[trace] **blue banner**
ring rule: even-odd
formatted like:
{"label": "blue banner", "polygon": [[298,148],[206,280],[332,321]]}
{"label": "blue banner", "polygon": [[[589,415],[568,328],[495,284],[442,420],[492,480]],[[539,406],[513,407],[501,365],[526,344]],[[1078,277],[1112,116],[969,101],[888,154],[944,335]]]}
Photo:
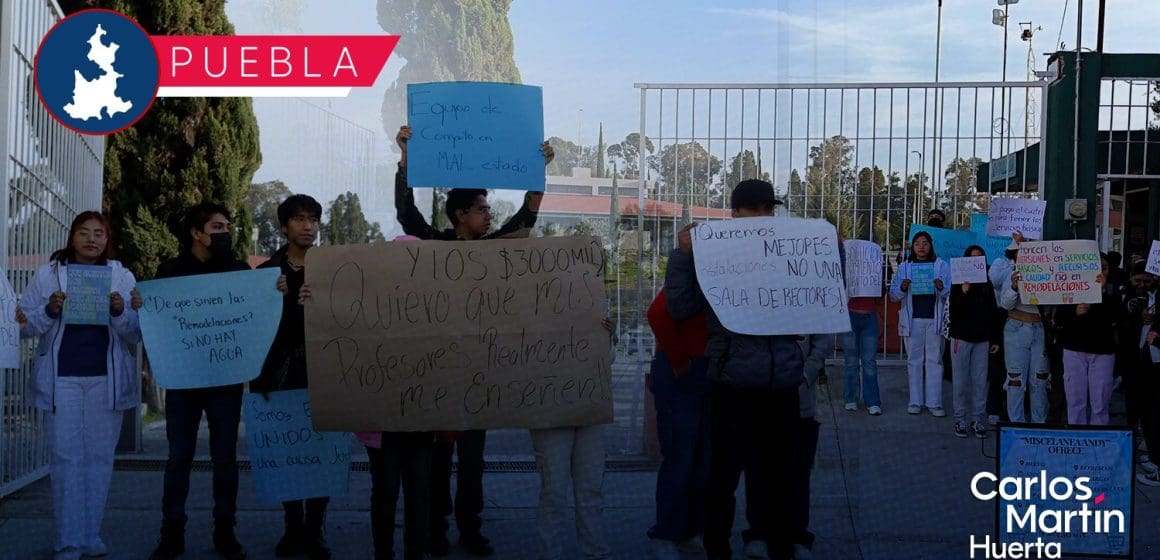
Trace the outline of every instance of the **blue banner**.
{"label": "blue banner", "polygon": [[971,218],[970,231],[979,234],[985,234],[988,222],[989,222],[989,215],[984,213],[972,213]]}
{"label": "blue banner", "polygon": [[220,386],[246,382],[258,376],[280,322],[283,297],[276,287],[279,268],[265,269],[163,279],[138,283],[137,289],[143,299],[143,306],[139,311],[142,334],[152,371],[159,385],[167,389],[181,389]]}
{"label": "blue banner", "polygon": [[408,144],[407,180],[410,187],[451,187],[543,191],[545,187],[544,158],[539,150],[544,138],[542,88],[513,84],[470,82],[408,84],[408,121],[413,135]]}
{"label": "blue banner", "polygon": [[[65,267],[67,275],[66,286],[66,297],[63,310],[64,324],[87,325],[109,325],[109,296],[112,290],[112,268],[108,266],[85,265],[72,263]],[[122,294],[127,305],[129,294]]]}
{"label": "blue banner", "polygon": [[[1000,481],[1017,478],[1019,484],[1004,484],[1008,494],[998,493],[998,540],[1005,543],[1042,541],[1060,543],[1064,555],[1083,554],[1127,558],[1131,551],[1133,496],[1133,435],[1132,430],[1100,427],[1085,429],[1058,429],[1031,427],[999,426],[998,476]],[[1066,520],[1073,511],[1068,527],[1053,528],[1055,519]],[[1030,483],[1031,489],[1012,497],[1012,489],[1025,488]],[[1030,518],[1036,525],[1027,524],[1029,512],[1036,514]]]}
{"label": "blue banner", "polygon": [[[982,216],[986,218],[986,214],[974,214],[972,218],[972,231],[964,231],[939,228],[915,224],[910,227],[910,239],[913,240],[914,235],[920,231],[924,231],[931,235],[936,256],[948,261],[952,258],[960,258],[965,256],[965,251],[972,245],[983,247],[988,264],[993,264],[995,260],[1003,256],[1006,248],[1011,242],[1011,238],[987,236],[983,233],[975,231],[975,217]],[[984,218],[982,227],[985,228],[986,221]]]}
{"label": "blue banner", "polygon": [[341,496],[347,494],[350,468],[350,456],[353,440],[349,432],[318,432],[313,429],[307,389],[269,392],[269,402],[260,394],[247,393],[245,397],[244,412],[248,449],[258,498],[262,503],[271,504],[308,498]]}

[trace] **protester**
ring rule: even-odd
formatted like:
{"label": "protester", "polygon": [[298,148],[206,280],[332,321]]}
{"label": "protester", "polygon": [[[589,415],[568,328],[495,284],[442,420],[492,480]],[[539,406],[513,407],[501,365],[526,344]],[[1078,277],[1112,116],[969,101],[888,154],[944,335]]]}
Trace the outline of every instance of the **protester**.
{"label": "protester", "polygon": [[[488,539],[482,534],[483,486],[483,470],[486,435],[485,430],[469,430],[461,432],[438,432],[431,452],[429,528],[427,551],[434,556],[446,556],[449,552],[450,544],[446,535],[448,529],[447,516],[454,512],[461,546],[475,556],[490,556],[495,552]],[[397,218],[405,233],[426,240],[476,240],[526,235],[535,224],[543,193],[528,193],[522,207],[498,231],[490,232],[492,216],[485,189],[452,189],[448,192],[444,210],[452,228],[440,231],[429,225],[415,205],[413,192],[407,185],[407,143],[412,135],[411,127],[403,125],[395,138],[401,154],[395,185],[395,195]],[[453,506],[450,487],[452,453],[457,453],[457,490]],[[545,165],[555,157],[552,147],[545,141],[540,148],[545,158]]]}
{"label": "protester", "polygon": [[[1160,326],[1155,320],[1155,305],[1153,302],[1144,313],[1144,318],[1148,321],[1147,332],[1144,336],[1144,354],[1149,362],[1148,376],[1137,388],[1139,392],[1139,398],[1144,402],[1143,433],[1148,449],[1153,453],[1160,453],[1160,381],[1157,380],[1160,375]],[[1160,469],[1152,461],[1144,463],[1138,462],[1137,479],[1140,483],[1150,486],[1160,486]]]}
{"label": "protester", "polygon": [[927,220],[927,224],[929,227],[940,228],[945,228],[946,216],[942,210],[937,208],[932,208],[928,213]]}
{"label": "protester", "polygon": [[658,560],[678,560],[682,544],[686,550],[699,548],[705,521],[705,495],[709,473],[709,392],[708,363],[705,357],[707,334],[704,314],[677,323],[668,312],[665,292],[662,288],[647,310],[647,317],[657,342],[648,386],[653,395],[657,417],[657,431],[663,459],[657,474],[656,491],[656,523],[647,531]]}
{"label": "protester", "polygon": [[[952,287],[949,299],[949,314],[952,358],[958,372],[953,380],[954,432],[957,437],[966,438],[969,434],[968,430],[979,438],[987,438],[986,425],[984,420],[987,392],[989,355],[998,353],[1002,335],[1003,319],[995,299],[994,289],[989,282],[973,283],[963,283]],[[978,246],[970,246],[965,250],[964,257],[986,257],[983,249]]]}
{"label": "protester", "polygon": [[[275,391],[306,389],[308,385],[306,369],[304,300],[309,297],[308,288],[304,287],[306,253],[317,242],[322,208],[316,200],[306,195],[293,195],[279,205],[277,213],[282,233],[288,242],[257,268],[280,268],[281,274],[278,280],[278,289],[284,294],[279,327],[259,377],[250,382],[250,392],[261,393],[268,400],[268,393]],[[283,502],[285,532],[274,549],[278,558],[304,555],[311,560],[326,560],[332,556],[325,542],[325,518],[329,497],[313,497],[306,500],[294,500]]]}
{"label": "protester", "polygon": [[845,364],[845,387],[844,391],[845,409],[849,411],[857,411],[860,393],[869,414],[873,416],[882,415],[882,406],[878,382],[878,367],[877,360],[879,329],[877,309],[879,298],[869,297],[854,297],[849,299],[847,307],[849,311],[852,331],[840,335]]}
{"label": "protester", "polygon": [[[988,370],[988,395],[986,408],[989,424],[995,424],[1002,420],[1006,420],[1006,401],[1005,381],[1007,371],[1005,349],[1001,340],[998,352],[990,355]],[[988,271],[988,277],[991,282],[1002,320],[1001,324],[1006,325],[1007,310],[1002,307],[1000,300],[1004,282],[1008,280],[1018,256],[1018,250],[1007,248],[1002,255],[995,259],[991,264]]]}
{"label": "protester", "polygon": [[[946,416],[942,401],[942,361],[943,339],[940,332],[944,307],[943,300],[949,296],[950,286],[950,266],[935,254],[931,236],[922,230],[913,237],[910,257],[900,267],[890,287],[890,299],[903,304],[899,314],[899,335],[904,339],[908,357],[909,397],[908,414],[919,414],[924,404],[936,418]],[[915,265],[928,264],[934,267],[934,293],[917,295],[910,293]]]}
{"label": "protester", "polygon": [[[1050,377],[1049,365],[1045,351],[1045,335],[1042,315],[1038,306],[1020,303],[1019,286],[1020,274],[1014,270],[1002,283],[1001,306],[1009,311],[1004,330],[1004,347],[1007,371],[1004,387],[1007,392],[1007,411],[1010,422],[1024,422],[1027,418],[1024,405],[1029,384],[1031,422],[1042,423],[1046,421],[1048,410],[1047,387]],[[1017,232],[1007,250],[1017,251],[1023,237]]]}
{"label": "protester", "polygon": [[[114,455],[125,410],[135,409],[140,402],[140,383],[135,361],[135,346],[141,339],[137,310],[142,304],[135,290],[135,277],[115,259],[108,220],[99,212],[88,211],[75,216],[70,227],[67,246],[51,254],[49,263],[40,267],[24,291],[15,314],[24,338],[39,337],[28,394],[31,406],[46,412],[52,456],[50,474],[56,532],[54,546],[56,560],[71,560],[109,554],[100,534],[113,469]],[[109,323],[101,325],[67,324],[65,313],[70,265],[107,266],[111,277],[111,291],[108,295]]]}
{"label": "protester", "polygon": [[[185,508],[200,421],[204,410],[210,434],[210,450],[213,466],[214,529],[213,540],[215,551],[228,560],[243,560],[247,555],[235,535],[236,514],[239,479],[236,457],[244,385],[238,384],[190,389],[168,389],[165,395],[166,432],[169,448],[165,471],[162,503],[163,517],[160,540],[149,560],[170,560],[184,553],[184,531],[187,519]],[[249,265],[234,258],[230,211],[218,204],[202,203],[189,210],[184,218],[182,246],[178,257],[162,262],[155,276],[159,279],[234,271],[249,270]]]}
{"label": "protester", "polygon": [[1146,439],[1143,435],[1143,426],[1153,403],[1144,396],[1152,393],[1156,379],[1152,374],[1152,364],[1160,359],[1160,350],[1146,346],[1146,338],[1155,315],[1156,295],[1156,277],[1147,272],[1146,263],[1138,262],[1133,265],[1130,280],[1130,293],[1123,305],[1119,332],[1120,338],[1119,352],[1116,358],[1118,364],[1123,363],[1124,378],[1121,385],[1125,399],[1127,422],[1136,434],[1136,456],[1137,470],[1157,471],[1149,456]]}
{"label": "protester", "polygon": [[799,386],[800,412],[792,462],[792,482],[789,498],[791,505],[790,523],[792,528],[793,560],[809,560],[813,558],[812,549],[816,537],[809,529],[811,476],[819,439],[820,423],[816,420],[817,396],[816,378],[825,368],[825,360],[833,351],[833,336],[826,334],[813,334],[806,337],[800,342],[805,355],[804,382]]}
{"label": "protester", "polygon": [[[1063,383],[1066,396],[1067,422],[1073,425],[1108,425],[1115,358],[1115,334],[1118,322],[1119,301],[1118,296],[1101,289],[1102,302],[1097,304],[1084,304],[1057,306],[1055,319],[1061,327],[1059,340],[1063,351]],[[1106,257],[1101,257],[1101,272],[1097,280],[1102,288],[1107,282],[1110,265]]]}
{"label": "protester", "polygon": [[[678,233],[678,247],[670,255],[664,289],[670,314],[677,321],[687,320],[704,313],[709,334],[708,351],[709,375],[711,381],[710,428],[712,454],[706,504],[704,543],[709,559],[731,558],[730,544],[735,508],[735,492],[743,469],[770,491],[760,494],[768,503],[761,510],[764,518],[750,520],[757,535],[767,543],[770,558],[780,559],[792,556],[792,527],[785,521],[791,513],[791,504],[779,498],[790,492],[792,466],[796,453],[793,449],[799,417],[798,387],[803,381],[803,354],[794,336],[756,336],[739,334],[725,329],[705,298],[697,282],[691,235],[692,224]],[[774,215],[774,206],[780,204],[770,183],[758,179],[739,182],[731,194],[732,215],[736,218]]]}

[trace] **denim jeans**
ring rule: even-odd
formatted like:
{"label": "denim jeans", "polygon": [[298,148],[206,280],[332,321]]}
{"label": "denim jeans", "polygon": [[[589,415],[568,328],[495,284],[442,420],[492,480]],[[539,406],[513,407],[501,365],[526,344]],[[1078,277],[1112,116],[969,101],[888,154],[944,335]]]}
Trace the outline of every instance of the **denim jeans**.
{"label": "denim jeans", "polygon": [[162,504],[164,524],[175,531],[183,529],[187,520],[185,506],[190,484],[190,473],[196,449],[198,431],[203,411],[207,418],[210,435],[210,450],[213,467],[213,495],[214,499],[213,518],[217,527],[234,527],[235,521],[239,477],[236,459],[238,434],[243,396],[243,385],[237,385],[192,389],[172,390],[166,391],[166,429],[169,446],[169,455],[165,470]]}
{"label": "denim jeans", "polygon": [[983,423],[986,408],[989,355],[990,342],[973,343],[953,338],[950,343],[952,359],[956,373],[953,379],[953,392],[954,418],[956,423],[968,424],[974,422]]}
{"label": "denim jeans", "polygon": [[1004,384],[1007,394],[1007,402],[1008,416],[1011,422],[1025,422],[1024,398],[1030,385],[1031,423],[1044,423],[1047,417],[1048,401],[1047,392],[1050,374],[1045,349],[1044,331],[1041,323],[1031,323],[1009,318],[1004,329],[1005,352],[1007,375]]}
{"label": "denim jeans", "polygon": [[704,528],[705,496],[709,475],[709,380],[707,376],[707,359],[693,358],[688,375],[676,380],[666,354],[658,351],[654,357],[650,379],[650,389],[653,394],[657,413],[657,429],[663,460],[657,474],[656,491],[656,523],[648,532],[648,537],[679,542],[701,534]]}
{"label": "denim jeans", "polygon": [[[877,354],[879,331],[877,312],[869,313],[849,313],[852,331],[842,335],[842,344],[845,361],[845,387],[844,394],[846,403],[857,403],[860,389],[866,406],[881,406],[881,401],[877,377],[878,373]],[[861,387],[859,383],[859,364],[861,368]]]}

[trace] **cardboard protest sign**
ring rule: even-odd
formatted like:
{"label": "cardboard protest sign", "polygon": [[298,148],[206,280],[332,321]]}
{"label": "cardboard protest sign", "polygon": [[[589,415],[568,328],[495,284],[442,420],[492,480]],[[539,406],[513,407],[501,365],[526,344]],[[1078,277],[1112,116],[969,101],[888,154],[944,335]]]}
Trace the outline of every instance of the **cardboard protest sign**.
{"label": "cardboard protest sign", "polygon": [[1095,280],[1101,269],[1100,256],[1095,240],[1064,240],[1060,241],[1026,242],[1021,244],[1015,269],[1021,276],[1019,290],[1022,303],[1031,305],[1101,303],[1101,287]]}
{"label": "cardboard protest sign", "polygon": [[849,297],[880,297],[882,292],[883,255],[880,247],[873,242],[862,240],[846,240],[844,244],[846,258],[845,279]]}
{"label": "cardboard protest sign", "polygon": [[843,278],[835,226],[825,221],[790,218],[755,217],[700,223],[691,230],[697,279],[706,298],[725,328],[737,333],[755,335],[775,335],[849,332],[850,328],[845,282]]}
{"label": "cardboard protest sign", "polygon": [[179,277],[137,283],[137,289],[143,300],[143,307],[138,310],[143,339],[157,383],[168,390],[220,386],[246,382],[258,376],[274,338],[280,320],[283,297],[276,287],[279,268]]}
{"label": "cardboard protest sign", "polygon": [[347,493],[351,460],[352,436],[346,432],[318,432],[313,429],[308,391],[302,390],[268,392],[269,402],[260,394],[246,393],[243,408],[249,454],[258,498],[262,503],[275,504],[285,501],[321,497],[343,496]]}
{"label": "cardboard protest sign", "polygon": [[950,259],[952,275],[952,284],[975,283],[983,283],[988,281],[987,270],[987,263],[985,257],[968,257],[954,258]]}
{"label": "cardboard protest sign", "polygon": [[909,267],[909,278],[911,281],[909,288],[910,295],[931,295],[936,293],[936,287],[934,283],[936,278],[935,263],[914,263],[912,262]]}
{"label": "cardboard protest sign", "polygon": [[590,425],[612,422],[612,396],[609,334],[600,325],[607,312],[603,283],[604,249],[598,237],[562,237],[461,242],[424,241],[316,247],[307,254],[306,279],[314,294],[305,307],[308,371],[314,426],[320,430],[367,431],[413,431],[500,428],[541,428]]}
{"label": "cardboard protest sign", "polygon": [[66,324],[89,325],[109,325],[109,295],[112,290],[112,268],[108,266],[85,265],[72,263],[65,267],[67,274],[66,298],[64,303],[63,316]]}
{"label": "cardboard protest sign", "polygon": [[990,204],[989,219],[985,235],[1003,237],[1009,237],[1016,232],[1021,232],[1026,239],[1042,239],[1044,218],[1046,210],[1046,201],[1006,197],[993,197]]}
{"label": "cardboard protest sign", "polygon": [[407,181],[410,187],[451,187],[543,191],[545,187],[544,159],[539,149],[544,137],[542,88],[513,84],[469,82],[412,84],[408,85],[408,120],[413,134],[408,143]]}
{"label": "cardboard protest sign", "polygon": [[16,313],[18,301],[5,273],[0,270],[0,368],[20,368],[20,328],[16,318]]}
{"label": "cardboard protest sign", "polygon": [[1160,241],[1153,240],[1151,245],[1149,254],[1146,265],[1146,272],[1155,275],[1160,275]]}

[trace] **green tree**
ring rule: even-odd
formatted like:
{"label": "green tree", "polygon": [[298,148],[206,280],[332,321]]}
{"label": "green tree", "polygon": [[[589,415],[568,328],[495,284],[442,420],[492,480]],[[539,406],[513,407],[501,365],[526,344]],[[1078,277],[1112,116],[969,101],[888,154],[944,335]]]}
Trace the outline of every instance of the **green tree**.
{"label": "green tree", "polygon": [[979,157],[963,158],[954,158],[944,171],[945,189],[940,198],[940,205],[947,213],[947,226],[968,224],[973,212],[987,211],[989,207],[989,198],[986,194],[980,195],[976,189],[976,177],[977,167],[983,162]]}
{"label": "green tree", "polygon": [[602,121],[599,126],[598,141],[595,153],[592,158],[594,166],[593,176],[600,178],[606,177],[605,162],[605,153],[606,149],[603,137]]}
{"label": "green tree", "polygon": [[571,176],[575,167],[592,167],[594,149],[590,147],[584,147],[562,138],[553,136],[547,140],[553,148],[555,155],[552,162],[546,166],[546,175]]}
{"label": "green tree", "polygon": [[857,229],[856,224],[847,219],[845,224],[841,219],[853,205],[852,196],[856,190],[854,169],[852,164],[854,147],[846,137],[839,135],[827,139],[817,146],[811,147],[809,153],[809,164],[806,170],[805,181],[805,217],[822,218],[834,224],[838,229],[839,234],[852,239]]}
{"label": "green tree", "polygon": [[722,163],[720,159],[712,155],[699,142],[691,141],[683,144],[670,144],[661,149],[659,154],[650,158],[650,167],[659,173],[665,192],[676,201],[689,206],[708,206],[710,202],[710,185],[714,177],[721,171]]}
{"label": "green tree", "polygon": [[516,213],[517,209],[514,203],[508,200],[498,199],[494,199],[489,201],[491,208],[492,223],[497,226],[501,225]]}
{"label": "green tree", "polygon": [[806,204],[807,198],[805,185],[798,170],[792,169],[787,184],[787,189],[786,200],[784,201],[786,210],[790,215],[801,217],[805,215]]}
{"label": "green tree", "polygon": [[[619,168],[623,170],[623,178],[630,179],[639,179],[640,167],[639,163],[640,133],[633,132],[627,135],[624,141],[609,146],[607,150],[607,159],[618,164]],[[651,154],[656,150],[651,140],[646,136],[644,140],[646,153]]]}
{"label": "green tree", "polygon": [[329,245],[362,244],[385,240],[378,223],[372,223],[368,221],[362,210],[358,195],[350,191],[340,195],[329,204],[327,220],[322,229],[321,235],[324,243]]}
{"label": "green tree", "polygon": [[711,202],[713,207],[723,208],[728,207],[733,188],[740,182],[747,179],[760,179],[771,183],[770,173],[760,169],[758,159],[753,151],[747,149],[740,152],[731,158],[721,185],[716,188]]}
{"label": "green tree", "polygon": [[[159,98],[138,124],[106,139],[103,205],[117,234],[119,256],[140,280],[151,278],[161,260],[173,256],[180,222],[187,209],[205,200],[221,203],[233,212],[236,231],[247,233],[234,239],[238,255],[243,258],[249,253],[251,219],[245,203],[252,177],[261,161],[257,124],[249,97],[226,97],[218,98]],[[232,35],[235,31],[226,16],[222,0],[67,0],[60,2],[66,13],[93,7],[117,10],[136,20],[151,35]]]}
{"label": "green tree", "polygon": [[432,219],[431,223],[434,228],[441,231],[452,227],[449,219],[446,214],[445,209],[447,194],[445,189],[436,188],[432,190]]}
{"label": "green tree", "polygon": [[393,134],[400,123],[405,122],[406,86],[413,83],[451,81],[458,80],[521,83],[520,74],[514,58],[514,43],[508,17],[511,0],[378,0],[378,22],[385,31],[404,36],[394,51],[407,61],[394,84],[386,90],[382,107],[382,119],[385,130]]}
{"label": "green tree", "polygon": [[284,242],[277,211],[278,206],[293,193],[282,181],[275,180],[264,183],[252,184],[247,197],[246,206],[253,212],[254,226],[258,228],[258,238],[254,251],[260,255],[272,255]]}

